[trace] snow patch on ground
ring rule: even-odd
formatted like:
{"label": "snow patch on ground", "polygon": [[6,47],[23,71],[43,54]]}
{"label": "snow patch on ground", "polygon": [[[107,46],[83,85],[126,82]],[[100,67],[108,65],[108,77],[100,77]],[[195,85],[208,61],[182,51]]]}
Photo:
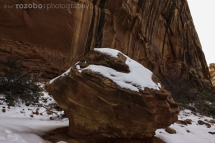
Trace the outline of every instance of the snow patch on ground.
{"label": "snow patch on ground", "polygon": [[[51,113],[47,113],[45,108],[41,107],[37,107],[33,105],[26,106],[25,104],[21,104],[17,107],[9,106],[2,100],[0,100],[0,143],[49,143],[49,141],[47,141],[43,140],[40,136],[47,132],[47,131],[62,127],[68,126],[69,123],[68,118],[64,118],[64,119],[57,116],[63,114],[63,111],[55,111],[58,115],[55,114]],[[39,103],[43,105],[44,107],[47,105],[54,104],[55,100],[45,92],[43,92],[44,95],[40,97],[40,99]],[[5,95],[1,95],[1,99],[3,99]],[[37,109],[39,114],[35,114]],[[51,117],[54,120],[50,120]]]}
{"label": "snow patch on ground", "polygon": [[[0,100],[0,109],[2,110],[4,109],[5,111],[3,115],[6,116],[11,117],[22,117],[38,119],[43,120],[47,120],[51,118],[54,119],[62,119],[60,118],[64,113],[64,111],[57,111],[55,110],[52,112],[47,111],[47,108],[45,107],[55,106],[56,101],[52,98],[54,97],[49,96],[47,92],[42,92],[43,96],[40,97],[39,103],[36,104],[41,104],[41,106],[32,105],[26,106],[26,104],[24,104],[20,103],[20,104],[14,107],[15,106],[8,106],[4,101]],[[58,114],[54,114],[55,111]],[[0,114],[1,117],[2,115],[3,114]],[[59,118],[58,116],[59,114]],[[2,96],[3,98],[3,95]]]}
{"label": "snow patch on ground", "polygon": [[48,120],[46,121],[42,120],[25,118],[9,117],[2,117],[1,115],[0,120],[0,143],[44,143],[49,142],[44,140],[40,137],[40,136],[44,134],[47,131],[52,130],[56,128],[67,126],[68,126],[68,120],[56,121],[52,121]]}
{"label": "snow patch on ground", "polygon": [[208,129],[206,125],[200,125],[198,124],[198,120],[202,120],[202,121],[206,122],[212,119],[212,118],[204,116],[196,115],[193,114],[192,111],[188,110],[181,110],[178,116],[179,121],[180,120],[192,119],[192,124],[190,124],[184,125],[175,123],[170,126],[172,128],[176,130],[176,134],[171,134],[167,133],[164,129],[158,129],[156,132],[156,137],[160,138],[167,143],[215,143],[215,135],[210,134],[209,132],[215,132],[215,124],[211,124],[211,127],[209,128]]}

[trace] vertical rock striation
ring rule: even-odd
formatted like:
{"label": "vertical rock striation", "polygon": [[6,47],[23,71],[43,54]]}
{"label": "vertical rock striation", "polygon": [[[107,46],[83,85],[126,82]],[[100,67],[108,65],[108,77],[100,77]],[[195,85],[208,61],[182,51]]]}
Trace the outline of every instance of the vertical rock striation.
{"label": "vertical rock striation", "polygon": [[[16,9],[15,4],[18,1],[13,0],[0,3],[0,40],[1,38],[0,47],[1,58],[7,56],[10,48],[13,47],[13,53],[26,59],[26,66],[37,70],[41,70],[48,75],[56,75],[65,70],[84,55],[95,47],[110,47],[119,50],[151,70],[154,74],[160,78],[167,89],[174,92],[174,87],[179,88],[183,84],[191,84],[194,89],[202,89],[208,87],[212,87],[207,64],[192,19],[189,9],[188,4],[186,0],[110,0],[72,0],[68,1],[60,0],[55,0],[51,1],[47,0],[42,1],[32,0],[20,0],[19,3],[34,3],[46,5],[51,3],[58,4],[86,5],[79,8],[73,8],[65,9],[56,8],[28,9]],[[14,6],[12,9],[7,9],[2,6],[5,4]]]}
{"label": "vertical rock striation", "polygon": [[211,63],[209,66],[209,70],[211,78],[211,81],[214,87],[215,87],[215,63]]}

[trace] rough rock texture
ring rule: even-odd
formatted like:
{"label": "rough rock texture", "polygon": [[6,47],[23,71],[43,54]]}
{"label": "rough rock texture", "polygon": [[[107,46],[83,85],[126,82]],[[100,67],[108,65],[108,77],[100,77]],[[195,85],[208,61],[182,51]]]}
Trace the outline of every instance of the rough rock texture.
{"label": "rough rock texture", "polygon": [[168,127],[164,130],[167,132],[171,134],[176,134],[176,130],[170,127]]}
{"label": "rough rock texture", "polygon": [[[24,58],[26,62],[26,66],[31,68],[36,71],[39,70],[49,77],[60,73],[65,70],[86,53],[96,47],[109,47],[117,49],[121,51],[151,70],[157,76],[161,79],[166,87],[174,92],[174,87],[180,88],[181,83],[192,85],[194,89],[199,89],[207,87],[212,87],[207,65],[192,19],[186,0],[117,0],[46,0],[42,1],[34,0],[12,0],[8,1],[0,1],[0,54],[2,59],[9,53],[9,49],[13,47],[13,54]],[[47,11],[47,4],[84,4],[86,8],[52,8]],[[15,8],[15,3],[27,4],[31,3],[42,4],[46,7],[41,9],[20,9]],[[194,82],[189,84],[191,78]],[[3,7],[6,3],[7,8]],[[8,6],[14,6],[10,9]]]}
{"label": "rough rock texture", "polygon": [[[93,50],[86,55],[82,60],[65,73],[48,83],[45,88],[54,98],[65,112],[69,119],[69,135],[74,137],[93,136],[108,138],[135,139],[144,139],[142,140],[152,142],[153,137],[157,128],[164,128],[177,121],[177,115],[179,110],[178,106],[171,97],[171,93],[166,90],[162,87],[158,90],[145,87],[144,90],[134,91],[127,88],[123,88],[112,80],[93,70],[87,69],[90,65],[95,65],[107,67],[118,71],[116,76],[124,73],[129,74],[131,69],[125,61],[126,57],[122,53],[118,53],[118,57],[113,57],[107,54]],[[152,80],[158,84],[158,79],[152,74]],[[143,78],[138,80],[144,80]],[[138,87],[138,85],[133,85]]]}
{"label": "rough rock texture", "polygon": [[211,81],[214,87],[215,87],[215,63],[211,63],[209,66],[209,69]]}

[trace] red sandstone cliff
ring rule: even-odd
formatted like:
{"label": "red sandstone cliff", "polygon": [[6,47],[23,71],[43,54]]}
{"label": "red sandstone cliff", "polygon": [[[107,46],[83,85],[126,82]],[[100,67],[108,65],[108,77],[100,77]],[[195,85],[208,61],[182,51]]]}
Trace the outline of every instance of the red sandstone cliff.
{"label": "red sandstone cliff", "polygon": [[215,63],[211,63],[209,66],[209,70],[211,78],[211,81],[214,87],[215,87]]}
{"label": "red sandstone cliff", "polygon": [[[46,0],[42,1],[36,0],[12,0],[8,1],[0,1],[0,57],[1,59],[7,56],[12,47],[13,54],[25,59],[25,66],[35,71],[42,71],[45,78],[51,78],[61,73],[74,63],[87,52],[95,47],[108,47],[117,49],[121,51],[153,71],[155,75],[162,79],[164,85],[169,86],[173,91],[173,87],[177,87],[192,80],[192,87],[197,89],[207,87],[212,87],[207,64],[192,19],[189,9],[188,4],[186,0],[96,0]],[[54,8],[47,10],[47,8],[35,9],[24,9],[16,8],[16,4],[32,4],[32,3],[45,5],[50,4],[84,4],[86,7],[78,8]]]}

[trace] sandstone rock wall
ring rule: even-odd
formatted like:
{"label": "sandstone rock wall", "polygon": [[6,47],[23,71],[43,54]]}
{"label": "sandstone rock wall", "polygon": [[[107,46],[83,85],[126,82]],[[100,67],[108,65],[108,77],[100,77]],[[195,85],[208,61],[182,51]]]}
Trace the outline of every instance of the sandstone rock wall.
{"label": "sandstone rock wall", "polygon": [[215,87],[215,63],[211,63],[209,66],[209,70],[211,78],[211,81],[214,87]]}
{"label": "sandstone rock wall", "polygon": [[[42,1],[34,0],[20,0],[18,1],[12,0],[10,1],[1,1],[0,4],[0,53],[2,58],[9,54],[9,49],[13,48],[13,54],[17,55],[25,59],[25,65],[35,70],[42,70],[44,75],[48,78],[55,76],[61,73],[74,63],[89,51],[96,47],[109,47],[117,49],[121,51],[153,71],[163,82],[167,86],[172,85],[177,88],[180,81],[187,82],[191,79],[195,80],[194,88],[198,88],[211,87],[210,77],[206,61],[192,19],[189,9],[188,4],[186,0],[110,0],[71,0],[67,1],[63,0],[46,0]],[[47,10],[47,8],[37,9],[15,9],[15,3],[34,3],[46,5],[51,3],[56,4],[78,4],[87,5],[89,8],[74,8],[66,9],[54,8]],[[12,6],[14,8],[4,8],[4,4]]]}

